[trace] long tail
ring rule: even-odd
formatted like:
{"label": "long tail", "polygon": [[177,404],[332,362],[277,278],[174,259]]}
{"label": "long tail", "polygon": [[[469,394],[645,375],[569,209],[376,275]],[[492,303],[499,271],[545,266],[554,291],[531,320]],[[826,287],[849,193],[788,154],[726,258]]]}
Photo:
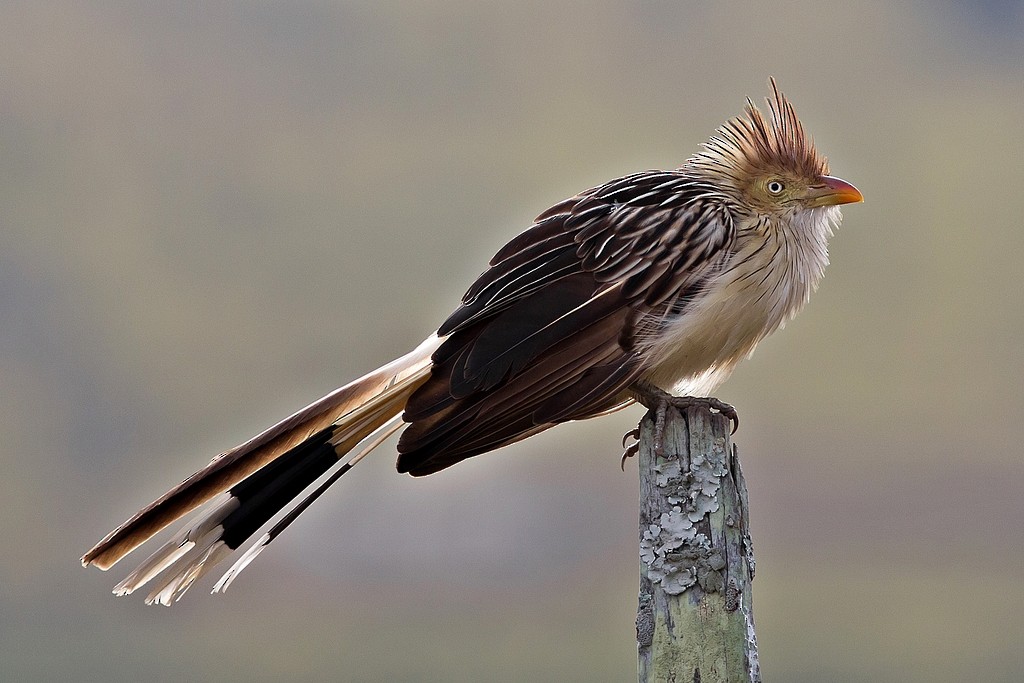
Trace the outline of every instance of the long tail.
{"label": "long tail", "polygon": [[237,548],[320,477],[335,469],[330,477],[246,552],[214,588],[222,591],[259,551],[332,483],[401,425],[400,415],[411,393],[430,376],[431,355],[442,341],[434,334],[410,353],[338,389],[248,441],[214,458],[210,463],[118,527],[82,557],[83,566],[95,565],[104,571],[174,521],[203,504],[215,501],[113,589],[124,596],[159,576],[147,601],[168,605],[180,598],[193,582]]}

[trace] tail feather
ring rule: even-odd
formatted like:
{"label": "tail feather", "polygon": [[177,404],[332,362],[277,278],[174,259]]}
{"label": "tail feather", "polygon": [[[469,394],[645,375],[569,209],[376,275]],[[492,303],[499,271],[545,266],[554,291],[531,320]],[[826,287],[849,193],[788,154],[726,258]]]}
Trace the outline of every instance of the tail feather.
{"label": "tail feather", "polygon": [[364,457],[400,428],[403,424],[399,416],[395,416],[392,420],[384,424],[372,435],[355,455],[335,470],[323,483],[296,505],[280,520],[242,555],[216,583],[212,592],[225,592],[241,571],[246,567],[286,528],[311,504],[342,476]]}
{"label": "tail feather", "polygon": [[155,586],[147,598],[147,603],[169,604],[179,599],[196,580],[205,574],[222,559],[238,548],[261,527],[285,507],[314,481],[340,462],[331,442],[333,430],[329,429],[316,435],[231,488],[221,501],[191,521],[114,589],[115,594],[128,595],[155,579]]}
{"label": "tail feather", "polygon": [[[93,564],[105,570],[175,520],[227,490],[225,499],[195,519],[117,586],[115,593],[129,594],[162,573],[163,577],[147,601],[168,604],[181,596],[193,582],[240,545],[310,485],[334,467],[362,441],[373,441],[342,467],[345,472],[383,439],[367,439],[401,413],[409,396],[430,375],[431,355],[441,341],[434,335],[410,353],[341,388],[243,444],[223,454],[113,531],[82,558],[83,566]],[[399,427],[394,424],[388,434]]]}
{"label": "tail feather", "polygon": [[223,520],[239,507],[239,502],[229,496],[224,496],[222,500],[209,512],[198,517],[177,533],[164,545],[142,563],[114,588],[113,593],[120,595],[126,595],[145,584],[194,550],[198,546],[206,546],[205,539],[212,535],[218,535]]}

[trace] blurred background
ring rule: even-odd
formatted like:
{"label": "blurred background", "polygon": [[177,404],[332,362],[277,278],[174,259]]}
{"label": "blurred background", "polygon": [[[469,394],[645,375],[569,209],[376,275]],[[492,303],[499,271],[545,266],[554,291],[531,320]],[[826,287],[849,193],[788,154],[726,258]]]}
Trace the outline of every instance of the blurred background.
{"label": "blurred background", "polygon": [[765,681],[1020,681],[1024,667],[1024,436],[1021,187],[1024,182],[1024,11],[1020,2],[750,4],[723,2],[239,2],[7,2],[0,6],[0,531],[0,676],[3,680],[440,681],[627,681],[635,678],[636,472],[619,472],[619,438],[639,420],[640,409],[559,429],[420,481],[395,474],[391,447],[344,479],[247,570],[225,596],[208,596],[209,579],[169,610],[109,595],[130,565],[105,574],[79,568],[78,557],[118,522],[221,452],[338,385],[413,347],[444,318],[491,254],[547,206],[581,189],[632,171],[677,166],[749,97],[761,103],[774,74],[838,174],[864,191],[866,204],[847,207],[824,285],[801,317],[761,346],[718,393],[742,415],[738,442],[750,490],[757,573],[753,594]]}

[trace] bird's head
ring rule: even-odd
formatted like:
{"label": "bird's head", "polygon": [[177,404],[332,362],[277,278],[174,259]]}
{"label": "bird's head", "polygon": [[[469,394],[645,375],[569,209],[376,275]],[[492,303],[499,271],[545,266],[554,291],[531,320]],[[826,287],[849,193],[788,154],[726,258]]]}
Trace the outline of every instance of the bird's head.
{"label": "bird's head", "polygon": [[770,120],[748,99],[745,110],[746,116],[733,118],[717,130],[700,152],[689,159],[683,167],[700,179],[720,189],[735,205],[758,215],[782,217],[806,210],[864,201],[861,193],[850,183],[829,175],[827,158],[818,153],[810,136],[806,134],[790,102],[778,89],[775,80],[770,79],[773,96],[766,100],[771,114]]}

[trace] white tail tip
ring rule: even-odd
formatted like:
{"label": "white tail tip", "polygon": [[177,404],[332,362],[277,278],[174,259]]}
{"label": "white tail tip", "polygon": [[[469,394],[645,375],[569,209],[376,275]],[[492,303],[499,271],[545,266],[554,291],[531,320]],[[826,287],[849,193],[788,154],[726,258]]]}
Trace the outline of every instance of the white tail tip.
{"label": "white tail tip", "polygon": [[243,554],[217,582],[210,593],[224,593],[235,579],[267,546],[271,539],[269,533],[266,533]]}

